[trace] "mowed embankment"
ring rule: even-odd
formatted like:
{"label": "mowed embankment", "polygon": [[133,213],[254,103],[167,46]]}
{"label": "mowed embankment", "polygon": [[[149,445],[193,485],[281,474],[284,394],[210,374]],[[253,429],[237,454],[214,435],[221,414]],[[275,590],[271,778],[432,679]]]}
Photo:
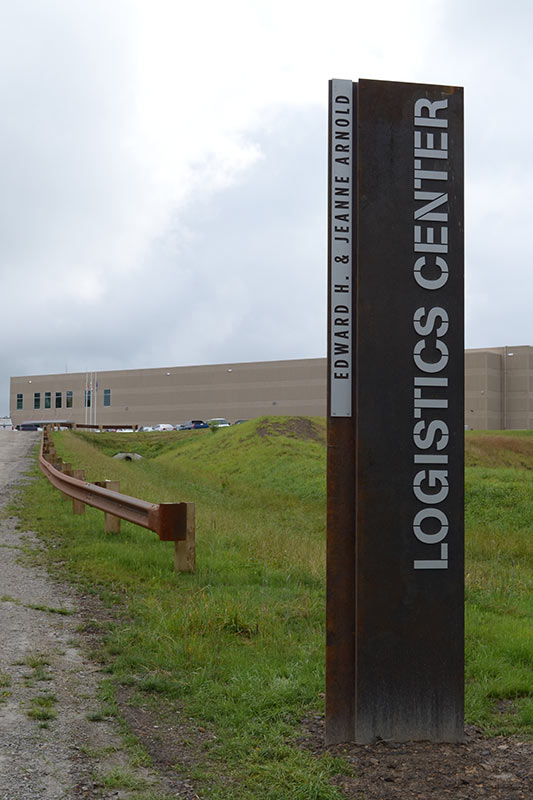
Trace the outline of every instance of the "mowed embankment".
{"label": "mowed embankment", "polygon": [[[105,535],[101,513],[89,508],[84,517],[72,517],[69,506],[40,476],[28,489],[22,515],[47,543],[48,565],[62,578],[77,582],[117,609],[121,623],[101,627],[99,651],[121,709],[155,762],[163,755],[153,736],[164,729],[164,719],[180,720],[179,735],[169,729],[163,750],[166,761],[194,778],[200,796],[242,798],[341,798],[337,785],[353,767],[326,752],[316,756],[296,744],[304,719],[323,725],[325,609],[325,422],[317,418],[262,418],[226,430],[130,434],[56,434],[57,449],[65,460],[85,469],[88,479],[120,479],[123,492],[154,502],[187,500],[197,503],[197,572],[190,576],[173,572],[172,543],[160,543],[154,534],[124,523],[119,535]],[[466,436],[467,669],[466,684],[467,721],[492,734],[533,736],[532,670],[533,568],[531,550],[533,527],[533,458],[525,452],[530,436],[471,433]],[[140,462],[116,461],[111,455],[127,449],[145,456]]]}

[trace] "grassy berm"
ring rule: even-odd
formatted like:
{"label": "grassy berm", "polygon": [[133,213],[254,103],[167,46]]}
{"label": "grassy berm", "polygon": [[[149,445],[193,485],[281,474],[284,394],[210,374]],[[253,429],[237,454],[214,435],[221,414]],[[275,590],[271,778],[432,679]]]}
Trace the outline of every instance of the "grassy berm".
{"label": "grassy berm", "polygon": [[[99,656],[110,673],[110,684],[133,710],[129,716],[168,711],[183,722],[180,735],[185,754],[179,767],[187,771],[202,798],[324,800],[343,797],[330,778],[349,772],[349,764],[326,753],[319,757],[298,746],[302,719],[323,714],[325,591],[325,425],[323,419],[268,417],[218,431],[127,434],[55,434],[56,447],[65,460],[86,471],[87,480],[120,479],[123,492],[154,502],[186,500],[197,503],[197,571],[193,576],[173,572],[173,544],[159,542],[155,534],[123,522],[120,534],[104,534],[102,513],[89,508],[84,516],[72,516],[70,506],[41,476],[28,486],[19,515],[24,526],[41,533],[49,566],[114,608],[119,621],[105,627]],[[533,434],[507,434],[467,433],[466,504],[466,605],[466,719],[489,734],[533,736],[533,555]],[[143,454],[143,461],[126,462],[110,458],[120,450]]]}

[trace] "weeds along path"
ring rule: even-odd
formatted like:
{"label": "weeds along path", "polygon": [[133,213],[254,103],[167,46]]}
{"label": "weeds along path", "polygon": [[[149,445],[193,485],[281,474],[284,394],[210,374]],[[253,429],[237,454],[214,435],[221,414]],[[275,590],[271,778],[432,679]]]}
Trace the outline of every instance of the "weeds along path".
{"label": "weeds along path", "polygon": [[[51,581],[43,571],[24,558],[25,549],[39,546],[33,533],[18,531],[16,519],[6,515],[5,506],[17,484],[24,480],[24,473],[31,465],[38,434],[1,431],[0,436],[0,502],[2,506],[0,531],[0,800],[71,800],[82,798],[127,798],[140,789],[160,798],[157,777],[144,767],[132,766],[129,752],[124,749],[116,718],[107,718],[98,694],[103,678],[98,667],[85,656],[80,646],[79,629],[88,619],[79,611],[83,600]],[[172,793],[172,797],[195,796]]]}

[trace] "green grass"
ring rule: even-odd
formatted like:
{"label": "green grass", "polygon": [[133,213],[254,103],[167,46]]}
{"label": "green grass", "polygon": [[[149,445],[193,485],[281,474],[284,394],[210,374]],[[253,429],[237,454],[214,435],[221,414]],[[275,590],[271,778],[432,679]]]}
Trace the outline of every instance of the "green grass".
{"label": "green grass", "polygon": [[8,673],[7,673],[0,669],[0,705],[6,702],[11,695],[9,688],[7,688],[11,686],[11,678]]}
{"label": "green grass", "polygon": [[48,693],[44,693],[33,698],[30,702],[30,706],[27,711],[27,716],[40,722],[47,722],[56,718],[57,715],[54,707],[57,702],[56,696]]}
{"label": "green grass", "polygon": [[[60,574],[81,584],[86,591],[98,591],[107,603],[121,609],[121,624],[103,626],[101,659],[113,681],[132,687],[135,701],[153,706],[173,704],[183,718],[207,732],[201,754],[191,774],[202,798],[330,800],[343,796],[331,783],[331,776],[348,771],[345,764],[326,755],[317,757],[294,745],[304,716],[323,713],[325,593],[325,421],[273,418],[250,421],[234,428],[162,434],[55,434],[58,453],[75,466],[85,468],[87,480],[120,479],[121,491],[153,502],[195,501],[197,522],[197,571],[193,576],[173,572],[173,543],[161,543],[153,533],[123,522],[120,534],[104,534],[102,513],[89,508],[84,516],[72,516],[70,505],[42,478],[28,485],[20,517],[27,528],[38,531],[48,546],[44,556]],[[490,733],[533,734],[532,603],[533,456],[518,436],[507,448],[484,442],[475,431],[466,480],[467,519],[466,697],[467,719]],[[139,462],[115,461],[110,456],[119,451],[139,452],[144,458]]]}
{"label": "green grass", "polygon": [[27,656],[24,663],[31,668],[32,672],[24,677],[26,685],[34,685],[36,681],[48,681],[52,680],[51,669],[45,669],[47,668],[51,668],[51,660],[46,654],[40,653],[32,653]]}
{"label": "green grass", "polygon": [[0,687],[4,688],[7,687],[11,685],[11,679],[8,673],[4,672],[5,671],[0,670]]}
{"label": "green grass", "polygon": [[146,787],[146,781],[138,778],[132,774],[118,767],[117,767],[100,777],[104,786],[109,789],[130,789],[128,790],[142,789]]}
{"label": "green grass", "polygon": [[467,670],[467,711],[470,719],[494,732],[519,733],[533,733],[533,432],[468,432],[466,439],[466,471],[465,485],[466,495],[465,513],[466,531],[466,627],[469,639],[466,652]]}
{"label": "green grass", "polygon": [[24,603],[20,600],[9,595],[2,595],[0,598],[0,602],[9,602],[14,604],[23,606],[23,607],[35,610],[42,611],[53,614],[57,614],[65,616],[72,615],[76,613],[74,610],[65,609],[65,608],[52,607],[41,604]]}

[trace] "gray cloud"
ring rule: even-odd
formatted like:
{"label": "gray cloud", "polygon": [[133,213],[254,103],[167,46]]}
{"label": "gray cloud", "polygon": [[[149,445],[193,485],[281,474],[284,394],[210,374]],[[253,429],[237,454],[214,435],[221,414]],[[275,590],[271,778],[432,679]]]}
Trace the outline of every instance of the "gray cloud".
{"label": "gray cloud", "polygon": [[[281,108],[271,112],[266,126],[249,134],[262,156],[233,186],[214,194],[198,192],[183,212],[176,211],[172,230],[154,241],[135,274],[108,276],[101,294],[95,299],[70,297],[67,303],[61,290],[48,299],[39,337],[33,325],[22,328],[10,360],[11,374],[70,371],[313,356],[325,354],[325,171],[326,129],[324,108],[297,111]],[[30,292],[34,311],[41,301]]]}
{"label": "gray cloud", "polygon": [[[282,3],[269,7],[268,24],[248,5],[245,24],[254,24],[258,58],[244,30],[208,30],[200,37],[198,16],[175,15],[174,4],[158,0],[149,16],[144,5],[124,0],[57,0],[50,2],[0,0],[0,258],[4,304],[0,330],[4,344],[0,377],[0,413],[6,413],[9,375],[315,356],[325,355],[326,187],[326,98],[328,77],[374,77],[465,85],[467,284],[466,346],[533,343],[529,309],[531,280],[529,188],[533,177],[527,148],[530,140],[529,81],[533,66],[529,38],[533,12],[522,3],[410,2],[406,30],[390,30],[382,24],[378,43],[358,32],[358,47],[353,49],[350,23],[332,37],[327,14],[309,14],[310,40],[298,40],[299,16],[296,7],[284,18]],[[382,3],[364,17],[366,30],[373,30],[390,4]],[[160,54],[145,42],[157,43],[160,29],[167,50]],[[225,64],[216,48],[225,34],[228,44]],[[142,40],[142,22],[152,24],[151,39]],[[357,18],[357,8],[346,2],[340,10]],[[169,75],[178,42],[179,69]],[[264,42],[257,38],[267,24]],[[226,16],[216,12],[217,26]]]}

